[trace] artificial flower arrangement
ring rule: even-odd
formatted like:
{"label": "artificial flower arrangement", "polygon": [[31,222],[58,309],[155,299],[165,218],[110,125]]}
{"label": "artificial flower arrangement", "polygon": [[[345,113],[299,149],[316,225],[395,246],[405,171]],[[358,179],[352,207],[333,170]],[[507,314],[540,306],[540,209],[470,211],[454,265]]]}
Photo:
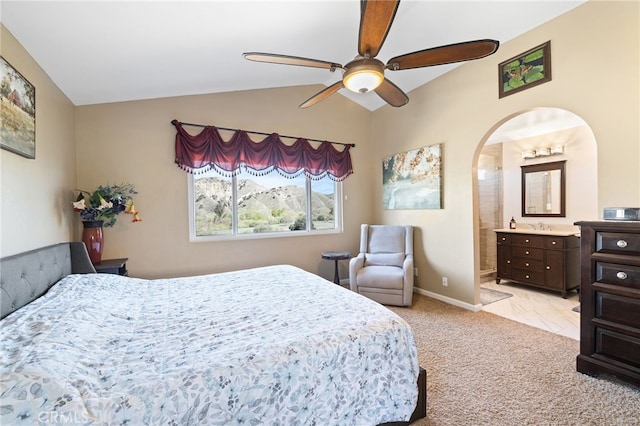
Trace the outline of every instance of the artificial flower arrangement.
{"label": "artificial flower arrangement", "polygon": [[116,221],[116,216],[121,213],[132,214],[133,218],[132,222],[140,222],[139,212],[135,208],[132,195],[137,194],[137,192],[132,184],[122,184],[120,185],[112,185],[100,186],[93,192],[78,190],[79,194],[76,200],[73,204],[74,211],[79,212],[83,221],[102,221],[104,227],[110,227],[114,225]]}

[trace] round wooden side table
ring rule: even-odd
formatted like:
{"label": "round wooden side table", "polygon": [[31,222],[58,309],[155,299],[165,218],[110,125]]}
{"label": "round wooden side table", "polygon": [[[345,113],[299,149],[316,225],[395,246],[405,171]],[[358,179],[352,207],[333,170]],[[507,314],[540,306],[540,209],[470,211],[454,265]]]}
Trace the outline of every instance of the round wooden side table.
{"label": "round wooden side table", "polygon": [[323,259],[332,260],[336,263],[335,264],[334,283],[339,285],[340,281],[338,269],[338,262],[341,260],[346,260],[352,257],[350,252],[346,251],[326,251],[321,254]]}

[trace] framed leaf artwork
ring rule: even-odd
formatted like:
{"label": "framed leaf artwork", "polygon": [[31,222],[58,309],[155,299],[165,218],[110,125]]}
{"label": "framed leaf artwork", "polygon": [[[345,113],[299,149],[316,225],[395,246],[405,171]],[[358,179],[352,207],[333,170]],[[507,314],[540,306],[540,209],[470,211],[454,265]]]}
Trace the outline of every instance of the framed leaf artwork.
{"label": "framed leaf artwork", "polygon": [[507,96],[541,84],[550,81],[552,76],[551,71],[551,41],[546,42],[510,59],[499,64],[499,99]]}

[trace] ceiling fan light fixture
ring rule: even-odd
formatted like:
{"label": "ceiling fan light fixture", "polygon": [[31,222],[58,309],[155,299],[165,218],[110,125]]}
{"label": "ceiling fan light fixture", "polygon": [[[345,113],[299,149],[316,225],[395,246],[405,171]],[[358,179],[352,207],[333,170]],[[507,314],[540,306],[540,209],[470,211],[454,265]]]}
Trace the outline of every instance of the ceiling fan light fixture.
{"label": "ceiling fan light fixture", "polygon": [[328,69],[332,72],[340,68],[343,72],[343,78],[317,93],[298,106],[306,109],[344,88],[356,93],[367,93],[372,91],[390,106],[400,107],[408,103],[409,99],[402,89],[384,76],[385,70],[395,71],[449,64],[482,58],[495,53],[500,44],[498,40],[482,39],[446,45],[415,51],[389,59],[386,65],[376,58],[381,49],[395,17],[400,0],[360,0],[360,23],[358,35],[358,55],[344,66],[333,62],[294,56],[268,53],[248,52],[243,54],[246,59],[260,62]]}
{"label": "ceiling fan light fixture", "polygon": [[345,66],[347,70],[344,75],[343,79],[343,83],[346,88],[357,93],[365,93],[375,89],[381,84],[384,79],[384,64],[376,59],[363,59],[365,58],[353,61]]}
{"label": "ceiling fan light fixture", "polygon": [[347,89],[357,93],[365,93],[375,89],[382,83],[384,77],[380,72],[373,70],[363,70],[361,71],[351,73],[345,76],[344,80],[344,84]]}

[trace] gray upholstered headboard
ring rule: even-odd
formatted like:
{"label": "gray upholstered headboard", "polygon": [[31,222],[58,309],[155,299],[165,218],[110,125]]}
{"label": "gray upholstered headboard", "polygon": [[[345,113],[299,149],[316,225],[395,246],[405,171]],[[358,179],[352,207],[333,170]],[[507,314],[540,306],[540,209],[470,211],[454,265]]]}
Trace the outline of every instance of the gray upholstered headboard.
{"label": "gray upholstered headboard", "polygon": [[2,318],[44,294],[48,289],[62,278],[72,273],[95,273],[96,271],[90,260],[84,242],[70,242],[57,244],[10,256],[0,259],[0,318]]}

